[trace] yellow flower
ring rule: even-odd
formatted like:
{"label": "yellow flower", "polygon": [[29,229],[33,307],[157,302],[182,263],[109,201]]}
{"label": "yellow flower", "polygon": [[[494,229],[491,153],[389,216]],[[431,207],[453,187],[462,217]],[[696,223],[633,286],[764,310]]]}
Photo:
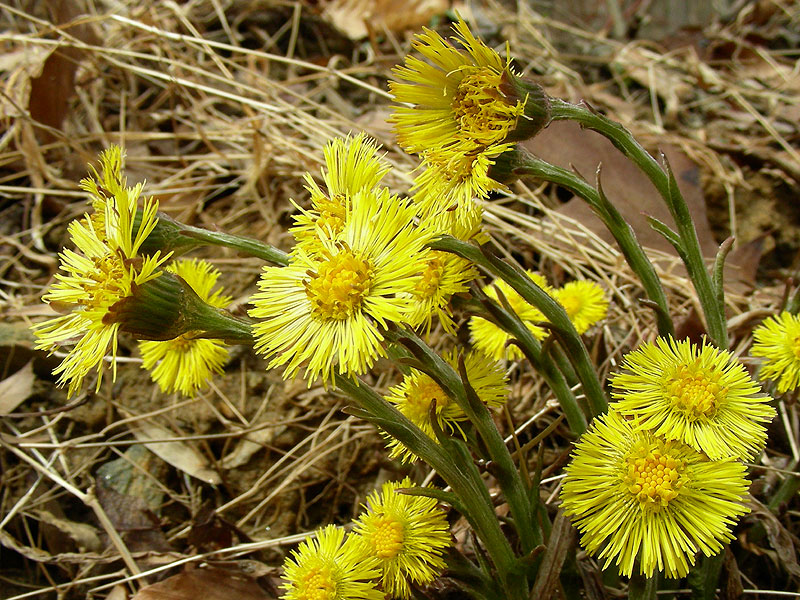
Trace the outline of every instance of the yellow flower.
{"label": "yellow flower", "polygon": [[[508,344],[512,336],[492,322],[477,316],[473,316],[469,323],[473,345],[479,350],[496,360],[506,359],[511,360],[523,357],[521,350],[517,346]],[[490,298],[500,303],[498,299],[498,290],[500,291],[516,315],[524,322],[535,338],[540,340],[546,337],[546,330],[535,323],[546,321],[544,315],[537,309],[528,303],[507,283],[501,279],[497,279],[491,284],[484,287],[483,292]],[[537,285],[547,292],[552,294],[552,289],[542,275],[528,271],[528,275],[533,281]]]}
{"label": "yellow flower", "polygon": [[592,281],[583,280],[570,282],[555,291],[553,296],[562,306],[580,335],[585,332],[593,325],[606,317],[608,302],[601,287]]}
{"label": "yellow flower", "polygon": [[408,321],[412,327],[422,326],[426,331],[430,331],[433,315],[437,316],[445,330],[451,333],[455,333],[455,324],[452,318],[452,312],[449,305],[450,299],[454,294],[468,292],[470,282],[477,277],[477,271],[471,262],[451,253],[440,251],[431,251],[426,261],[426,267],[412,294],[414,307]]}
{"label": "yellow flower", "polygon": [[779,393],[795,390],[800,384],[800,317],[787,312],[783,312],[779,315],[770,317],[753,331],[754,342],[751,352],[753,356],[762,357],[764,360],[758,374],[761,379],[777,380],[777,389]]}
{"label": "yellow flower", "polygon": [[408,323],[413,307],[412,295],[424,272],[427,252],[425,246],[432,235],[413,226],[414,208],[409,203],[392,196],[385,190],[356,193],[352,200],[343,230],[336,241],[321,239],[321,251],[307,252],[302,245],[296,246],[288,267],[265,267],[258,285],[261,291],[253,296],[250,316],[259,320],[253,327],[256,351],[272,357],[269,368],[285,365],[284,377],[294,377],[303,365],[309,384],[320,375],[326,384],[336,372],[343,375],[362,374],[371,367],[379,356],[385,355],[380,328],[385,328],[388,322]]}
{"label": "yellow flower", "polygon": [[394,71],[399,81],[390,82],[390,90],[396,102],[410,104],[414,106],[397,106],[390,122],[394,123],[399,144],[410,153],[418,153],[450,144],[455,139],[469,141],[474,146],[486,147],[502,142],[516,126],[525,109],[525,100],[511,98],[501,87],[506,72],[510,72],[510,58],[504,61],[497,53],[475,37],[462,20],[453,26],[456,33],[454,39],[463,49],[457,48],[434,31],[427,29],[417,36],[413,46],[431,63],[413,56],[407,56],[404,66],[397,66]]}
{"label": "yellow flower", "polygon": [[374,492],[368,496],[365,514],[356,519],[354,531],[364,539],[371,554],[379,559],[382,576],[381,581],[383,590],[388,596],[406,599],[411,597],[410,581],[416,584],[429,584],[447,567],[441,555],[451,544],[448,524],[435,499],[427,497],[400,494],[397,489],[414,487],[412,481],[407,477],[400,482],[386,482],[379,492]]}
{"label": "yellow flower", "polygon": [[[450,434],[458,433],[464,438],[464,434],[459,423],[467,418],[455,400],[449,397],[435,381],[426,374],[416,369],[411,369],[400,384],[391,388],[385,399],[392,404],[430,438],[436,439],[430,413],[432,403],[436,401],[435,412],[437,428]],[[480,352],[468,352],[464,360],[468,382],[475,391],[479,399],[491,408],[502,406],[507,398],[507,380],[504,372],[496,362]],[[383,435],[390,451],[390,458],[396,458],[405,463],[416,461],[416,456],[399,441],[384,433]],[[452,350],[443,357],[454,369],[458,370],[458,351]]]}
{"label": "yellow flower", "polygon": [[[147,369],[162,391],[166,393],[177,391],[186,396],[191,396],[199,389],[206,386],[209,376],[213,373],[222,373],[224,365],[228,357],[228,351],[224,342],[214,339],[193,338],[196,332],[188,332],[171,340],[163,341],[140,341],[139,346],[143,361],[143,368]],[[176,261],[167,266],[166,270],[176,274],[185,280],[203,302],[215,307],[224,308],[230,304],[231,298],[223,295],[221,290],[211,292],[220,274],[209,262],[194,259]]]}
{"label": "yellow flower", "polygon": [[329,524],[317,532],[316,539],[305,541],[284,562],[284,577],[286,581],[281,586],[285,592],[281,597],[285,600],[384,600],[384,594],[377,589],[375,582],[380,576],[379,560],[370,554],[366,543],[358,536],[351,535],[346,537],[344,531]]}
{"label": "yellow flower", "polygon": [[582,546],[604,562],[604,568],[615,561],[623,575],[630,576],[638,559],[640,573],[650,578],[657,569],[672,578],[685,576],[699,551],[709,556],[719,553],[724,543],[734,538],[729,530],[748,509],[742,503],[748,488],[743,464],[733,460],[710,461],[702,454],[678,441],[665,441],[644,430],[637,430],[614,410],[597,418],[575,446],[561,492],[562,506],[580,533]]}
{"label": "yellow flower", "polygon": [[713,460],[731,457],[749,459],[763,448],[766,438],[765,424],[775,416],[775,411],[768,403],[772,398],[759,394],[760,387],[731,353],[705,343],[699,348],[687,340],[681,341],[659,338],[655,344],[648,343],[624,356],[622,368],[629,372],[612,375],[612,395],[619,400],[613,406],[624,415],[635,418],[640,427],[671,440],[680,440],[699,451],[704,452]]}
{"label": "yellow flower", "polygon": [[326,168],[322,170],[322,177],[326,188],[321,188],[309,173],[305,173],[306,187],[311,196],[312,207],[309,211],[298,207],[301,213],[294,217],[296,225],[290,229],[298,242],[316,242],[321,235],[332,240],[343,230],[349,199],[357,193],[374,189],[389,170],[388,164],[379,157],[377,144],[362,133],[352,138],[335,139],[325,145],[324,152]]}
{"label": "yellow flower", "polygon": [[504,185],[489,176],[489,170],[498,156],[514,146],[510,144],[498,144],[485,148],[462,142],[426,150],[422,155],[423,161],[421,166],[422,172],[415,178],[412,191],[419,206],[419,213],[426,216],[454,210],[457,220],[472,223],[482,209],[474,198],[485,199],[491,191],[507,189]]}
{"label": "yellow flower", "polygon": [[[156,223],[157,201],[151,198],[143,200],[140,226],[134,232],[134,219],[143,184],[129,188],[121,174],[122,153],[119,147],[113,146],[100,154],[101,174],[92,169],[94,177],[82,180],[81,187],[90,194],[92,205],[102,212],[96,216],[74,221],[68,227],[69,237],[79,252],[67,249],[60,254],[60,273],[55,275],[57,281],[43,297],[44,301],[66,314],[32,326],[37,339],[36,348],[54,351],[62,344],[70,340],[78,339],[65,359],[54,371],[60,385],[68,384],[68,396],[72,396],[80,387],[84,377],[96,366],[98,374],[97,389],[101,384],[103,359],[110,349],[112,358],[116,358],[117,338],[121,325],[114,307],[131,296],[133,290],[160,275],[158,268],[169,257],[158,254],[147,257],[138,257],[140,247]],[[112,360],[112,377],[116,377],[116,364]]]}

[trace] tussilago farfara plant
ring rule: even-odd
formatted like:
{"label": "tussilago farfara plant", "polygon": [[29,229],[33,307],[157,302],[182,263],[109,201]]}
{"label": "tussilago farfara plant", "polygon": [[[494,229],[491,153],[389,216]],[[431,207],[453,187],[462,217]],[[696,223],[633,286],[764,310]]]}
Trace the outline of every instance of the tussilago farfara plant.
{"label": "tussilago farfara plant", "polygon": [[[675,579],[696,570],[688,585],[714,577],[720,554],[740,516],[748,512],[745,460],[752,460],[764,449],[767,423],[776,415],[771,400],[728,348],[722,275],[725,247],[710,271],[705,265],[689,214],[668,165],[656,162],[624,128],[589,109],[547,97],[539,86],[516,75],[510,64],[458,22],[452,40],[426,29],[390,86],[397,103],[393,120],[399,144],[422,160],[408,198],[382,185],[389,168],[374,141],[359,133],[326,144],[321,181],[307,173],[308,209],[298,205],[288,254],[252,239],[190,227],[157,212],[157,202],[142,197],[143,186],[127,187],[120,148],[112,147],[100,156],[101,169],[83,182],[93,212],[69,226],[73,249],[61,254],[61,272],[43,299],[65,314],[33,326],[41,349],[72,347],[55,373],[72,396],[94,369],[99,387],[104,355],[115,355],[120,332],[139,337],[143,364],[163,391],[192,395],[223,369],[229,343],[249,344],[286,378],[300,377],[350,395],[355,414],[375,424],[386,441],[388,455],[402,463],[422,461],[434,469],[448,489],[416,486],[410,479],[387,483],[368,497],[364,513],[350,528],[324,527],[285,560],[284,598],[310,600],[410,598],[443,574],[474,598],[522,600],[551,580],[566,558],[538,489],[542,465],[529,465],[526,447],[510,451],[491,414],[508,402],[506,364],[522,360],[546,382],[577,439],[559,497],[588,555],[630,580],[629,597],[654,599],[661,575]],[[591,281],[573,281],[554,289],[544,274],[527,271],[488,252],[481,223],[486,196],[518,177],[530,177],[564,186],[589,203],[610,230],[648,298],[658,338],[630,351],[605,388],[581,338],[605,317],[609,302],[603,289]],[[659,277],[627,225],[602,191],[570,172],[545,163],[516,146],[555,119],[570,119],[605,135],[649,177],[674,216],[674,229],[654,220],[651,225],[677,247],[695,287],[709,333],[701,345],[677,339]],[[266,260],[247,318],[226,311],[230,300],[215,288],[219,272],[204,261],[175,258],[201,245],[227,246]],[[792,309],[768,321],[755,332],[754,356],[764,357],[760,378],[776,382],[779,394],[798,388],[800,326]],[[359,379],[383,356],[402,357],[403,379],[382,395]],[[467,314],[472,349],[455,345],[441,357],[425,341],[434,326],[454,335]],[[465,517],[475,542],[453,546],[444,505]],[[490,473],[509,511],[502,524],[486,483]],[[696,564],[698,553],[713,558]]]}

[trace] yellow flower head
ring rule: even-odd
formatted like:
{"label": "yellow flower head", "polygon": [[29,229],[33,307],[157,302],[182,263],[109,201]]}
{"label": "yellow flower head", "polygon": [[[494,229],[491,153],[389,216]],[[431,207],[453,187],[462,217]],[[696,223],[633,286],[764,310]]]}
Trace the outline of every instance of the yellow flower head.
{"label": "yellow flower head", "polygon": [[565,512],[581,534],[581,542],[588,552],[604,561],[604,568],[614,561],[623,575],[630,576],[638,559],[640,573],[650,578],[656,570],[673,578],[685,576],[699,551],[710,557],[720,551],[724,543],[734,538],[729,531],[739,517],[749,511],[742,503],[748,487],[744,465],[733,460],[710,461],[702,454],[678,441],[665,441],[644,430],[637,430],[614,410],[597,418],[575,447],[560,494]]}
{"label": "yellow flower head", "polygon": [[[196,338],[189,332],[167,341],[140,341],[139,347],[143,360],[143,368],[147,369],[162,391],[166,393],[177,391],[186,396],[191,396],[199,389],[206,386],[209,376],[213,373],[222,373],[228,354],[226,344],[220,340]],[[174,261],[165,269],[181,277],[197,294],[201,300],[214,307],[225,308],[231,303],[231,297],[223,296],[221,290],[212,291],[220,274],[211,264],[202,260],[195,259]]]}
{"label": "yellow flower head", "polygon": [[514,146],[510,144],[498,144],[485,148],[462,142],[426,150],[423,154],[422,171],[415,179],[412,190],[421,215],[426,216],[438,214],[447,211],[453,211],[458,220],[472,224],[476,216],[482,209],[474,199],[485,199],[491,191],[508,189],[490,176],[489,171],[496,157]]}
{"label": "yellow flower head", "polygon": [[455,325],[449,303],[451,297],[455,294],[467,292],[471,281],[477,277],[477,271],[471,262],[451,253],[440,251],[431,251],[426,261],[426,267],[412,294],[414,307],[408,322],[413,327],[422,326],[426,331],[430,331],[433,315],[437,316],[445,330],[451,333],[455,333]]}
{"label": "yellow flower head", "polygon": [[294,377],[303,365],[309,384],[320,375],[326,384],[336,372],[343,375],[356,375],[366,372],[384,352],[379,327],[386,327],[387,322],[407,323],[414,308],[412,297],[424,271],[427,251],[425,247],[432,234],[413,226],[414,208],[409,203],[392,196],[385,190],[357,193],[350,204],[344,228],[336,241],[322,239],[320,252],[307,252],[302,245],[296,246],[288,267],[265,267],[258,285],[261,291],[253,296],[250,315],[259,321],[253,327],[256,351],[272,357],[269,368],[285,365],[284,377]]}
{"label": "yellow flower head", "polygon": [[730,457],[749,459],[763,448],[766,438],[765,424],[775,416],[775,411],[768,403],[772,398],[759,394],[760,387],[731,353],[704,343],[700,348],[689,341],[659,338],[655,344],[648,343],[624,356],[622,368],[629,371],[612,376],[612,395],[619,400],[613,406],[624,415],[635,418],[640,427],[671,440],[679,440],[716,460]]}
{"label": "yellow flower head", "polygon": [[[496,360],[506,359],[511,360],[522,358],[522,353],[516,345],[507,345],[512,336],[492,322],[477,316],[473,316],[469,323],[473,345],[479,350]],[[498,290],[500,291],[516,315],[524,322],[535,338],[540,340],[546,337],[546,330],[535,323],[544,322],[546,318],[539,310],[528,303],[507,283],[503,279],[498,279],[483,288],[483,292],[491,299],[499,302]],[[527,273],[534,283],[550,294],[554,293],[543,275],[528,271]]]}
{"label": "yellow flower head", "polygon": [[299,243],[316,243],[320,236],[334,240],[343,230],[349,199],[357,193],[374,189],[389,170],[389,166],[378,155],[379,146],[362,133],[354,137],[338,138],[331,141],[324,148],[325,167],[322,171],[322,177],[326,188],[321,188],[309,173],[305,175],[307,189],[311,196],[312,206],[310,210],[299,209],[301,213],[294,217],[296,225],[290,229]]}
{"label": "yellow flower head", "polygon": [[371,555],[366,543],[358,536],[345,536],[344,531],[329,524],[317,532],[316,539],[304,541],[284,562],[284,594],[280,597],[285,600],[384,600],[384,594],[377,589],[375,582],[380,576],[379,560]]}
{"label": "yellow flower head", "polygon": [[[70,340],[78,340],[54,373],[59,376],[58,385],[68,384],[68,395],[72,396],[80,387],[84,377],[96,366],[98,374],[97,387],[101,384],[103,359],[108,352],[115,358],[117,349],[117,334],[121,325],[115,314],[115,305],[130,296],[133,289],[161,275],[157,268],[169,257],[158,254],[147,257],[138,257],[140,246],[155,226],[158,202],[151,198],[143,200],[140,226],[134,232],[134,219],[142,186],[126,187],[126,181],[121,175],[122,152],[119,147],[113,146],[100,155],[101,175],[92,169],[93,177],[82,180],[81,187],[90,194],[92,205],[102,212],[96,216],[74,221],[68,227],[70,238],[78,251],[64,250],[60,255],[60,272],[55,275],[56,281],[42,299],[66,314],[35,325],[33,331],[37,338],[36,348],[54,351],[62,344]],[[112,360],[112,376],[116,377],[116,365]]]}
{"label": "yellow flower head", "polygon": [[592,325],[605,318],[608,307],[608,302],[601,287],[594,282],[586,280],[569,282],[555,291],[552,296],[562,305],[579,335],[585,333]]}
{"label": "yellow flower head", "polygon": [[510,71],[509,60],[504,61],[497,53],[475,37],[464,22],[460,20],[454,27],[456,34],[454,40],[464,49],[458,48],[440,36],[437,32],[427,29],[416,38],[414,46],[429,62],[413,56],[407,56],[405,66],[397,66],[394,71],[399,81],[390,82],[390,89],[396,102],[410,104],[414,106],[397,106],[390,121],[394,123],[399,144],[410,153],[418,153],[430,148],[448,145],[455,139],[468,141],[475,146],[486,147],[502,142],[516,126],[525,109],[525,101],[511,99],[501,88],[505,71]]}
{"label": "yellow flower head", "polygon": [[410,581],[416,584],[429,584],[447,567],[441,555],[451,544],[449,530],[445,515],[438,507],[434,498],[401,494],[396,490],[415,486],[407,476],[401,482],[385,482],[379,492],[374,492],[367,497],[366,512],[355,521],[354,531],[365,541],[371,555],[379,558],[382,577],[381,582],[383,590],[389,597],[407,599],[411,597]]}
{"label": "yellow flower head", "polygon": [[777,389],[779,393],[795,390],[800,384],[800,317],[787,312],[766,319],[753,333],[754,339],[751,354],[765,359],[762,364],[758,374],[761,379],[777,381]]}
{"label": "yellow flower head", "polygon": [[[458,422],[465,420],[466,416],[456,402],[428,375],[416,369],[412,369],[400,384],[391,388],[385,399],[431,438],[436,439],[430,413],[431,405],[435,401],[435,413],[437,428],[451,434],[457,433],[463,437],[465,436]],[[507,398],[507,378],[498,363],[480,352],[470,352],[465,355],[465,367],[468,381],[480,400],[489,407],[495,408],[503,405]],[[390,458],[396,458],[404,463],[413,462],[417,457],[403,444],[387,434],[383,434],[390,452]],[[452,350],[443,357],[454,369],[458,370],[458,351]]]}

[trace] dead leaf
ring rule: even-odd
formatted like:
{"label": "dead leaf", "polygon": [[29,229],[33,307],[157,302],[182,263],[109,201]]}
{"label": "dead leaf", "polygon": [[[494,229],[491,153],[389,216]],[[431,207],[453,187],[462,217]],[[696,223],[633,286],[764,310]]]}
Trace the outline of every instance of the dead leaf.
{"label": "dead leaf", "polygon": [[0,382],[0,415],[6,415],[12,412],[23,402],[33,394],[33,388],[35,379],[33,369],[33,361],[31,360],[15,373]]}
{"label": "dead leaf", "polygon": [[560,509],[553,524],[549,539],[530,597],[544,600],[552,597],[558,583],[563,564],[569,551],[574,548],[576,540],[576,532],[569,520]]}
{"label": "dead leaf", "polygon": [[141,423],[131,423],[131,430],[135,437],[149,450],[174,467],[209,484],[216,485],[220,484],[222,480],[218,473],[210,467],[204,457],[191,445],[181,440],[161,442],[153,442],[149,440],[162,440],[176,437],[172,431],[149,422]]}
{"label": "dead leaf", "polygon": [[[30,96],[28,102],[29,112],[32,118],[54,129],[60,129],[69,107],[69,102],[75,91],[75,74],[85,52],[73,46],[65,46],[52,51],[43,63],[40,75],[30,80]],[[79,4],[65,0],[57,0],[50,5],[53,16],[53,22],[62,26],[70,36],[91,44],[96,44],[99,40],[90,25],[85,22],[75,26],[68,26],[69,22],[80,16]],[[50,141],[54,136],[45,130],[37,129],[37,133],[42,141]]]}
{"label": "dead leaf", "polygon": [[274,600],[277,596],[269,594],[259,586],[256,580],[240,573],[213,567],[208,567],[189,570],[152,585],[142,588],[131,600],[197,600],[201,598],[205,600]]}
{"label": "dead leaf", "polygon": [[386,29],[393,32],[399,32],[411,29],[419,29],[424,25],[428,24],[433,16],[443,13],[450,8],[448,0],[332,0],[325,5],[322,16],[351,40],[363,39],[373,32],[379,33]]}
{"label": "dead leaf", "polygon": [[764,528],[771,546],[774,550],[781,565],[793,578],[800,578],[800,565],[798,565],[798,552],[793,543],[791,533],[787,530],[770,509],[751,496],[748,501],[752,514]]}
{"label": "dead leaf", "polygon": [[81,552],[88,551],[99,551],[102,546],[100,538],[96,529],[88,524],[74,522],[64,518],[60,518],[45,510],[37,510],[32,513],[41,521],[56,528],[59,531],[67,535],[75,544]]}
{"label": "dead leaf", "polygon": [[[558,121],[551,124],[534,138],[522,143],[525,148],[543,160],[566,169],[573,169],[594,186],[597,167],[602,165],[601,180],[603,191],[633,230],[641,245],[674,256],[676,252],[669,242],[651,228],[646,217],[651,216],[672,226],[673,222],[666,205],[647,177],[602,135],[590,130],[583,130],[576,122]],[[694,221],[701,250],[706,258],[713,259],[719,249],[708,222],[705,199],[700,184],[699,168],[679,149],[668,145],[661,148],[669,162]],[[581,198],[573,198],[556,211],[579,222],[608,244],[615,245],[614,238],[587,204]],[[754,255],[759,246],[750,246],[745,250],[731,252],[726,263],[726,275],[729,271],[731,276],[725,280],[729,284],[754,281],[759,255]]]}

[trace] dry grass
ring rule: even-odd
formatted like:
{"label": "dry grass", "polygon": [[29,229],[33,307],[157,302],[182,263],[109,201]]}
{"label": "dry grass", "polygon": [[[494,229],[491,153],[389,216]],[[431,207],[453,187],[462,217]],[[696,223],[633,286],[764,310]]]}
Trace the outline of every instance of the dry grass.
{"label": "dry grass", "polygon": [[[397,191],[407,190],[415,161],[395,147],[388,125],[387,77],[409,47],[401,33],[382,31],[356,43],[340,35],[304,3],[286,2],[90,2],[73,14],[47,15],[37,3],[0,5],[3,133],[0,137],[0,298],[5,376],[33,360],[28,393],[0,424],[0,587],[5,597],[99,597],[132,592],[185,564],[251,558],[265,576],[297,539],[323,522],[346,522],[378,481],[397,474],[373,428],[341,412],[347,401],[301,382],[284,382],[244,349],[234,354],[225,375],[194,401],[163,396],[145,377],[134,351],[122,360],[118,380],[68,406],[48,373],[55,361],[32,352],[27,326],[50,312],[38,299],[57,268],[56,254],[66,240],[66,223],[85,210],[77,183],[99,151],[113,142],[125,145],[129,180],[144,180],[167,214],[187,223],[255,237],[286,249],[292,198],[305,202],[301,174],[320,171],[323,143],[338,135],[364,130],[381,142],[395,168],[387,181]],[[492,2],[475,15],[499,48],[507,38],[523,72],[537,75],[553,95],[586,100],[619,118],[648,140],[677,145],[699,164],[717,209],[711,216],[718,233],[741,232],[755,173],[775,185],[776,197],[797,191],[800,163],[795,100],[800,80],[792,52],[751,41],[754,30],[780,38],[799,10],[789,2],[773,4],[773,16],[756,18],[745,8],[725,26],[708,27],[704,39],[725,49],[725,61],[642,42],[623,43],[565,21],[521,9],[515,14]],[[561,214],[552,189],[520,184],[488,209],[487,221],[499,251],[560,281],[577,277],[597,280],[613,299],[608,321],[586,340],[604,378],[623,352],[655,334],[652,316],[637,303],[642,290],[618,252],[581,223]],[[780,302],[784,278],[797,264],[769,254],[758,292],[737,292],[729,297],[736,353],[747,353],[751,325]],[[558,406],[541,380],[521,365],[512,367],[511,423],[522,442],[535,436],[558,417]],[[753,472],[753,493],[764,502],[786,470],[798,469],[798,405],[786,403],[766,456]],[[769,537],[745,542],[744,588],[784,590],[790,562]],[[206,254],[223,272],[224,282],[241,312],[255,287],[261,263],[224,250]],[[691,328],[696,299],[674,256],[662,255],[659,264],[676,320]],[[545,441],[544,500],[554,505],[569,439],[560,427]],[[800,240],[796,229],[757,225],[781,250]],[[776,523],[790,540],[798,531],[797,498]],[[397,377],[387,363],[376,370],[375,385],[385,386]],[[110,481],[118,496],[97,490]],[[210,507],[218,517],[203,522]],[[153,452],[139,454],[142,442]]]}

